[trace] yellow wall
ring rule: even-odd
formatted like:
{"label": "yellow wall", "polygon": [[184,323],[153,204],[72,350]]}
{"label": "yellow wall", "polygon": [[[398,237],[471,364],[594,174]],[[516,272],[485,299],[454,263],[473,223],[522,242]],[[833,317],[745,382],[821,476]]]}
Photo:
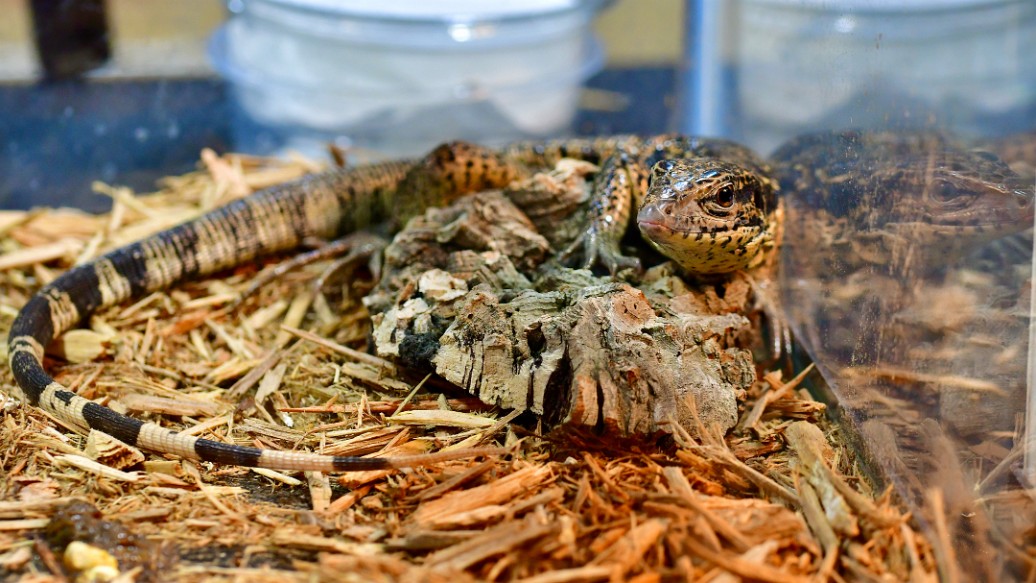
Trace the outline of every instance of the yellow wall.
{"label": "yellow wall", "polygon": [[599,18],[596,29],[606,48],[609,64],[614,66],[671,65],[679,62],[682,57],[682,44],[684,21],[684,2],[680,0],[619,0]]}

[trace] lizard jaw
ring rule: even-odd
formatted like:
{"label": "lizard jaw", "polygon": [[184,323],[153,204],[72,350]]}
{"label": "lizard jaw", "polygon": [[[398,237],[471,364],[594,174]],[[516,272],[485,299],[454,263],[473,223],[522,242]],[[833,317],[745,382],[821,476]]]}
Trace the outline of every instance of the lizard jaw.
{"label": "lizard jaw", "polygon": [[769,238],[765,229],[741,227],[707,232],[699,230],[678,230],[671,227],[646,205],[638,215],[638,226],[644,239],[654,248],[690,273],[704,275],[731,273],[758,265],[764,256]]}

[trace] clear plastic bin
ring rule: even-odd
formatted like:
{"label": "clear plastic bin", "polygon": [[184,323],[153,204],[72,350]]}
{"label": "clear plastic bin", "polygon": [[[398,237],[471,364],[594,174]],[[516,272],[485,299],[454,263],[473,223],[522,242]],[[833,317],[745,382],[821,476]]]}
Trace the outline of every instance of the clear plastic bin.
{"label": "clear plastic bin", "polygon": [[698,41],[689,47],[692,62],[686,104],[689,131],[721,134],[742,141],[764,153],[803,131],[836,127],[887,128],[937,127],[977,136],[1006,133],[1036,122],[1033,105],[1036,90],[1036,3],[1029,0],[915,0],[909,3],[890,0],[736,0],[728,2],[697,1],[705,10],[691,16],[690,29],[698,31]]}
{"label": "clear plastic bin", "polygon": [[230,4],[234,16],[214,35],[209,52],[216,68],[230,83],[241,108],[251,121],[278,131],[286,148],[310,150],[332,140],[394,156],[421,153],[445,138],[490,142],[554,135],[566,131],[574,116],[582,83],[602,66],[602,55],[589,26],[603,3],[595,0],[531,0],[490,3],[467,0],[444,2],[396,2],[296,0],[255,0]]}

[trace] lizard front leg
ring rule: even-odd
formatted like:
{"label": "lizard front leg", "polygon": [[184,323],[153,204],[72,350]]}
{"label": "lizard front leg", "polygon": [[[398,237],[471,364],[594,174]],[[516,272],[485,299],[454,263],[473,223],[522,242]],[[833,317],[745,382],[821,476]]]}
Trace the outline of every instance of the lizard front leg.
{"label": "lizard front leg", "polygon": [[632,216],[642,203],[648,182],[648,172],[637,149],[633,147],[621,147],[601,161],[601,167],[593,182],[590,202],[589,223],[585,232],[562,254],[567,257],[581,247],[584,253],[583,266],[588,269],[597,264],[605,266],[613,275],[624,269],[631,268],[640,272],[641,266],[639,258],[624,255],[620,248],[620,243],[626,232]]}

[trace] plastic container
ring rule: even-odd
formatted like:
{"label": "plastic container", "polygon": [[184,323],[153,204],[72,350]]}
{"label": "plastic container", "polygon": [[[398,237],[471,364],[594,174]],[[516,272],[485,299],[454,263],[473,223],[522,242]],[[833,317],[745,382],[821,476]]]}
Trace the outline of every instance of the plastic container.
{"label": "plastic container", "polygon": [[692,60],[685,129],[736,138],[765,153],[803,131],[836,127],[882,128],[936,127],[970,135],[1002,134],[1036,119],[1032,104],[1036,96],[1036,6],[1031,0],[916,0],[912,2],[889,0],[737,0],[720,4],[712,0],[698,0],[699,13],[692,11],[689,27],[698,33],[688,49]]}
{"label": "plastic container", "polygon": [[602,55],[589,27],[603,3],[596,0],[530,0],[487,3],[476,0],[453,0],[446,2],[375,2],[367,0],[254,0],[229,3],[233,17],[214,35],[209,49],[215,68],[228,80],[249,123],[276,131],[286,148],[308,150],[332,140],[394,156],[420,153],[444,138],[491,142],[554,135],[567,130],[576,110],[581,83],[602,66]]}

